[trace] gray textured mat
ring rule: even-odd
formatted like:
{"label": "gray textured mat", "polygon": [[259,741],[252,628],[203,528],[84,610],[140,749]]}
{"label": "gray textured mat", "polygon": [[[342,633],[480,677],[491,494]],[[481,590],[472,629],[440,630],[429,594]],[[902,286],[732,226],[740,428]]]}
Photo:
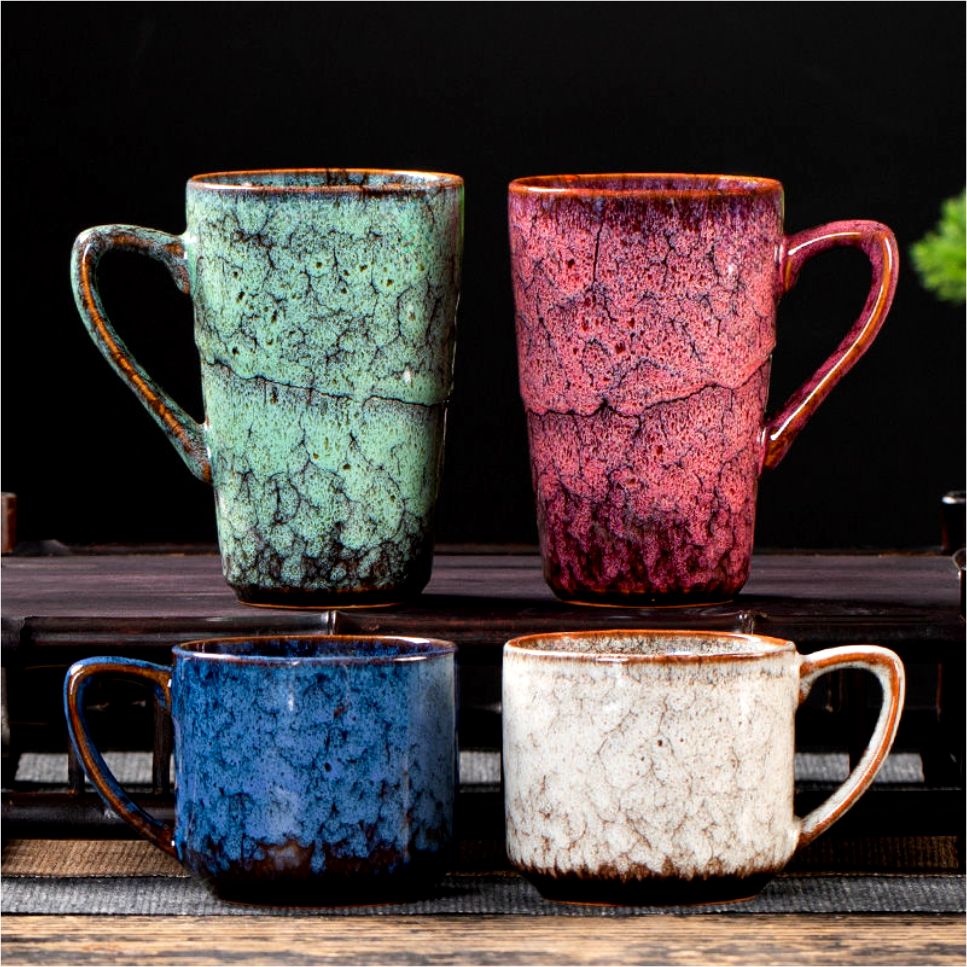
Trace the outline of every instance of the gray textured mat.
{"label": "gray textured mat", "polygon": [[434,897],[412,903],[352,908],[272,908],[223,903],[214,899],[196,882],[186,878],[118,877],[92,879],[65,878],[3,877],[0,912],[7,914],[159,915],[250,915],[254,913],[279,916],[492,914],[620,917],[672,912],[693,915],[712,913],[756,914],[765,913],[813,913],[836,914],[875,913],[919,913],[956,914],[965,912],[965,877],[958,875],[889,876],[783,875],[768,884],[758,897],[742,903],[693,907],[639,908],[566,905],[546,901],[520,876],[447,876]]}

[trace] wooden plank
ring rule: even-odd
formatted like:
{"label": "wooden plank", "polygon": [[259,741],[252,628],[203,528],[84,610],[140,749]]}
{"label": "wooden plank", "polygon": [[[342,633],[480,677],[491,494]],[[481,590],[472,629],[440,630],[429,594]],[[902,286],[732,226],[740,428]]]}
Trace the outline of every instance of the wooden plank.
{"label": "wooden plank", "polygon": [[664,916],[612,919],[581,917],[334,917],[264,918],[242,915],[214,917],[131,917],[7,916],[3,918],[2,957],[4,964],[138,965],[305,964],[516,964],[525,965],[644,964],[935,965],[964,964],[964,918],[960,916]]}
{"label": "wooden plank", "polygon": [[[75,556],[42,558],[7,557],[2,561],[4,616],[130,617],[175,615],[228,618],[260,612],[239,603],[223,580],[218,557],[210,555]],[[812,602],[821,603],[827,612],[857,612],[878,604],[881,610],[958,609],[958,575],[949,557],[931,555],[776,555],[755,555],[748,584],[728,609],[774,604],[793,598],[802,611]],[[540,559],[535,555],[437,555],[431,579],[423,595],[405,609],[459,598],[479,603],[499,599],[518,609],[522,604],[548,606],[578,614],[594,615],[598,609],[567,606],[557,600],[543,580]],[[388,609],[366,609],[377,614]],[[602,610],[621,612],[617,607]]]}
{"label": "wooden plank", "polygon": [[314,612],[253,608],[238,603],[222,578],[217,556],[146,555],[3,559],[3,662],[5,667],[66,665],[80,655],[115,654],[166,661],[174,644],[195,638],[224,635],[329,632],[427,635],[458,641],[462,666],[496,666],[505,640],[520,634],[594,627],[681,627],[747,631],[792,638],[804,653],[831,644],[873,642],[890,646],[919,662],[945,662],[963,654],[963,625],[957,610],[958,586],[951,560],[936,556],[793,555],[757,556],[748,586],[733,602],[707,607],[672,609],[592,608],[567,605],[557,600],[544,583],[537,555],[438,555],[427,591],[411,602],[394,607]]}

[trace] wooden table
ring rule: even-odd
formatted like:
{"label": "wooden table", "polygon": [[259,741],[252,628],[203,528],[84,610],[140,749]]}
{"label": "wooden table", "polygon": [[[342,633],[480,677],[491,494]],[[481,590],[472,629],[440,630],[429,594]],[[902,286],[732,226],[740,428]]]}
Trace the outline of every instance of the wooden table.
{"label": "wooden table", "polygon": [[719,916],[686,919],[660,916],[632,922],[514,917],[343,918],[323,921],[267,921],[258,917],[228,918],[62,917],[3,917],[2,953],[4,964],[164,964],[168,965],[253,964],[560,964],[693,964],[916,965],[964,963],[964,917],[884,916],[784,916],[750,918]]}

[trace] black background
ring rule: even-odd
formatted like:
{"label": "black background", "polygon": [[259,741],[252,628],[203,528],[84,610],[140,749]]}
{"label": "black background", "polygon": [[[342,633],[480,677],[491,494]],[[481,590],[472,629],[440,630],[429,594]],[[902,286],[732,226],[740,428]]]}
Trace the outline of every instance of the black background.
{"label": "black background", "polygon": [[[151,4],[7,4],[3,36],[3,489],[18,493],[20,537],[73,543],[214,541],[213,501],[90,343],[75,312],[67,274],[74,235],[90,225],[123,221],[180,233],[184,227],[184,182],[195,172],[258,167],[401,167],[455,172],[466,179],[466,239],[456,376],[437,532],[444,543],[536,541],[523,415],[518,395],[505,213],[506,183],[526,174],[597,171],[682,171],[778,177],[785,185],[787,232],[842,218],[875,218],[894,228],[903,254],[937,219],[941,202],[964,186],[964,6],[958,3],[826,4],[633,3]],[[757,539],[759,547],[932,547],[939,543],[939,502],[944,491],[964,485],[964,313],[924,292],[906,258],[892,312],[876,344],[818,412],[780,467],[761,482]],[[113,321],[142,364],[191,412],[202,415],[189,305],[157,263],[118,253],[101,263],[102,294]],[[862,255],[842,249],[813,260],[781,306],[771,405],[777,406],[832,350],[863,305],[870,274]]]}

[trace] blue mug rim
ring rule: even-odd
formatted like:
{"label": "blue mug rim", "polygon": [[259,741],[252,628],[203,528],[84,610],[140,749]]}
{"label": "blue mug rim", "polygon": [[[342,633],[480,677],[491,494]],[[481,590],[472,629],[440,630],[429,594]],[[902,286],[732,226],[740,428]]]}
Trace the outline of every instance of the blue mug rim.
{"label": "blue mug rim", "polygon": [[[347,634],[277,634],[273,635],[250,635],[192,640],[174,645],[172,652],[175,660],[210,661],[248,665],[288,666],[297,665],[372,665],[422,661],[454,655],[457,651],[456,643],[441,639],[398,635]],[[327,653],[300,655],[263,654],[259,652],[259,646],[283,642],[315,643],[337,647]],[[371,646],[353,654],[354,646]],[[377,648],[385,644],[389,650],[381,654]]]}

